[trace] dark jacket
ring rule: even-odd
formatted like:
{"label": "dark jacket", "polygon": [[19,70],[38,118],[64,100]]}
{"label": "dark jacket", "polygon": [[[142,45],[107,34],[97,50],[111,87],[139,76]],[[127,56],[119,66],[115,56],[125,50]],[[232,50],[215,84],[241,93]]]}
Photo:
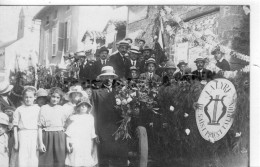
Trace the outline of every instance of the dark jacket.
{"label": "dark jacket", "polygon": [[109,64],[114,67],[115,72],[118,76],[120,78],[127,78],[129,74],[130,69],[129,65],[131,64],[129,59],[125,58],[123,58],[119,52],[113,55],[109,58]]}
{"label": "dark jacket", "polygon": [[[174,74],[174,76],[176,81],[189,81],[190,80],[190,76],[186,75],[183,75],[180,71]],[[184,73],[187,74],[191,74],[189,73]]]}
{"label": "dark jacket", "polygon": [[5,109],[9,107],[15,107],[15,106],[11,100],[9,96],[8,96],[7,100],[9,101],[7,102],[5,101],[1,95],[0,96],[0,109],[3,113]]}
{"label": "dark jacket", "polygon": [[192,77],[193,80],[199,80],[199,81],[203,80],[207,80],[208,81],[213,79],[213,73],[211,71],[204,68],[202,71],[202,72],[201,76],[198,71],[198,70],[193,71],[192,74],[194,74]]}
{"label": "dark jacket", "polygon": [[[127,78],[131,78],[131,73],[130,69],[133,65],[131,61],[131,58],[129,62],[128,60],[126,66],[128,68],[127,72],[128,70]],[[142,68],[141,64],[142,66],[141,61],[140,63],[137,59],[136,62],[135,66],[138,70],[138,73],[141,74],[141,70],[143,70],[143,66]]]}
{"label": "dark jacket", "polygon": [[140,74],[139,78],[142,80],[148,80],[146,81],[151,80],[155,82],[160,82],[161,80],[160,76],[158,76],[158,75],[154,73],[151,79],[150,78],[149,73],[148,72]]}
{"label": "dark jacket", "polygon": [[164,67],[161,67],[157,68],[155,73],[161,77],[165,76],[166,74],[166,68]]}
{"label": "dark jacket", "polygon": [[226,71],[230,71],[230,66],[227,60],[225,59],[224,58],[221,62],[217,61],[216,66],[220,68],[221,70]]}
{"label": "dark jacket", "polygon": [[95,76],[94,72],[93,74],[94,68],[94,61],[88,61],[84,66],[83,64],[79,66],[80,70],[79,74],[80,80],[86,81],[87,80],[92,80],[96,79]]}
{"label": "dark jacket", "polygon": [[124,139],[124,141],[120,139],[117,141],[115,141],[115,136],[113,135],[116,131],[120,125],[119,121],[123,119],[121,116],[121,112],[115,109],[116,104],[115,95],[116,93],[114,89],[112,89],[112,92],[109,92],[108,89],[103,86],[102,87],[102,88],[95,90],[93,90],[92,95],[93,112],[95,120],[95,124],[96,132],[100,139],[100,150],[102,155],[122,157],[127,157],[127,144]]}
{"label": "dark jacket", "polygon": [[109,65],[109,60],[107,59],[105,64],[103,64],[101,63],[101,59],[100,59],[95,62],[94,63],[94,68],[93,66],[94,71],[93,71],[95,75],[95,78],[102,73],[101,72],[102,67]]}

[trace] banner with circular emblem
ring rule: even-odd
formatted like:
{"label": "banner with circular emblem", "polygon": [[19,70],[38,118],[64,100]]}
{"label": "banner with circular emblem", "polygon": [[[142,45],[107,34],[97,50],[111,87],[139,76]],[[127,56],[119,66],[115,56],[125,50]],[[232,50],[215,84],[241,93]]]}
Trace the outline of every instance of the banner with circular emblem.
{"label": "banner with circular emblem", "polygon": [[196,111],[196,122],[200,133],[203,138],[213,143],[219,140],[224,137],[232,125],[233,121],[233,114],[235,113],[235,109],[237,100],[237,94],[234,86],[229,80],[225,79],[216,79],[211,81],[206,85],[202,91],[198,101],[200,107]]}

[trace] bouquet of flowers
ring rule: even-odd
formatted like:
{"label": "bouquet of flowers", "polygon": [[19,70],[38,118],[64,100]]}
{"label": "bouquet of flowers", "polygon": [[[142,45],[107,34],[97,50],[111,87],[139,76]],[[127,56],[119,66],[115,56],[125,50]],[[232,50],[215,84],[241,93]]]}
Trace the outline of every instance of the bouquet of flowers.
{"label": "bouquet of flowers", "polygon": [[117,92],[115,97],[116,99],[116,104],[115,108],[121,110],[123,119],[121,120],[121,124],[117,130],[114,134],[117,141],[120,138],[126,139],[130,139],[132,137],[129,133],[130,126],[130,122],[132,117],[138,117],[140,113],[140,108],[142,104],[146,109],[147,109],[151,111],[156,114],[160,114],[157,111],[160,109],[154,107],[157,105],[156,98],[158,93],[159,83],[151,82],[146,82],[142,81],[138,80],[140,81],[135,81],[125,82],[121,85],[118,86],[116,90]]}

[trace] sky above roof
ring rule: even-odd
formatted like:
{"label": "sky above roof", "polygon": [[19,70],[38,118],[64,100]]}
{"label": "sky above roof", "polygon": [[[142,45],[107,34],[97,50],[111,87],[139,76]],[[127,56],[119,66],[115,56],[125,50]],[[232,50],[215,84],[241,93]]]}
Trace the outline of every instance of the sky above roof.
{"label": "sky above roof", "polygon": [[[31,18],[36,14],[43,8],[43,6],[0,6],[0,43],[3,42],[7,42],[16,39],[17,35],[19,16],[20,11],[22,7],[23,7],[25,12],[27,16]],[[127,14],[127,8],[126,6],[119,8],[113,11],[113,8],[110,6],[88,6],[88,23],[91,23],[85,28],[89,30],[102,31],[107,23],[109,19],[116,20],[126,20]]]}
{"label": "sky above roof", "polygon": [[5,42],[13,40],[17,38],[17,34],[19,17],[20,11],[22,7],[24,8],[25,15],[27,15],[27,17],[33,17],[42,7],[43,6],[0,6],[0,40],[1,42]]}

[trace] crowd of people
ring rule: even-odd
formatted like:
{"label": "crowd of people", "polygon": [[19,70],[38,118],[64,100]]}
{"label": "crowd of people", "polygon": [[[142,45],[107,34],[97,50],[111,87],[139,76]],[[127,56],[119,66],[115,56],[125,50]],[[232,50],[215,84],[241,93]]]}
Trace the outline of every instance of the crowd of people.
{"label": "crowd of people", "polygon": [[[96,80],[97,77],[101,72],[102,67],[107,66],[112,66],[119,78],[132,79],[139,79],[144,80],[151,79],[158,82],[159,81],[163,82],[169,80],[181,81],[186,80],[186,81],[198,79],[199,81],[213,79],[216,74],[205,67],[207,63],[207,59],[203,58],[203,56],[199,56],[194,62],[196,64],[197,70],[193,71],[188,67],[188,63],[181,60],[177,65],[171,60],[165,57],[158,62],[157,56],[154,52],[149,46],[145,46],[145,41],[140,39],[138,46],[132,45],[132,39],[128,38],[117,43],[118,51],[110,56],[109,55],[109,50],[104,46],[98,50],[97,59],[96,61],[92,60],[88,60],[85,55],[81,58],[79,68],[79,79],[85,81],[89,81]],[[222,71],[218,73],[221,75],[223,71],[230,71],[230,66],[227,60],[225,60],[224,56],[225,52],[221,51],[220,47],[215,47],[211,54],[215,56],[216,62],[216,66]]]}
{"label": "crowd of people", "polygon": [[[99,56],[96,61],[88,60],[85,55],[79,60],[79,81],[83,81],[87,83],[93,80],[101,80],[101,86],[97,89],[89,89],[80,83],[77,83],[69,88],[69,92],[63,92],[59,87],[54,87],[47,91],[43,88],[37,89],[32,86],[25,86],[22,94],[23,102],[21,106],[15,108],[11,101],[8,97],[13,87],[6,80],[0,84],[0,166],[7,167],[7,166],[32,167],[40,166],[51,167],[75,166],[94,167],[94,166],[107,167],[111,164],[122,167],[128,165],[128,148],[127,141],[123,140],[116,140],[113,136],[118,127],[118,123],[121,119],[121,114],[115,111],[115,89],[113,85],[115,79],[124,79],[136,81],[141,80],[146,81],[161,82],[162,84],[169,84],[180,81],[203,80],[208,81],[212,79],[217,75],[205,68],[206,59],[199,57],[193,62],[197,65],[197,70],[191,72],[185,61],[180,61],[177,65],[171,60],[165,59],[160,62],[156,62],[156,56],[151,48],[144,46],[145,40],[140,40],[140,46],[131,45],[131,40],[127,39],[118,43],[118,51],[109,57],[108,56],[109,50],[105,47],[99,48]],[[217,66],[224,71],[231,70],[228,63],[223,57],[224,53],[217,47],[213,52],[217,61]]]}

